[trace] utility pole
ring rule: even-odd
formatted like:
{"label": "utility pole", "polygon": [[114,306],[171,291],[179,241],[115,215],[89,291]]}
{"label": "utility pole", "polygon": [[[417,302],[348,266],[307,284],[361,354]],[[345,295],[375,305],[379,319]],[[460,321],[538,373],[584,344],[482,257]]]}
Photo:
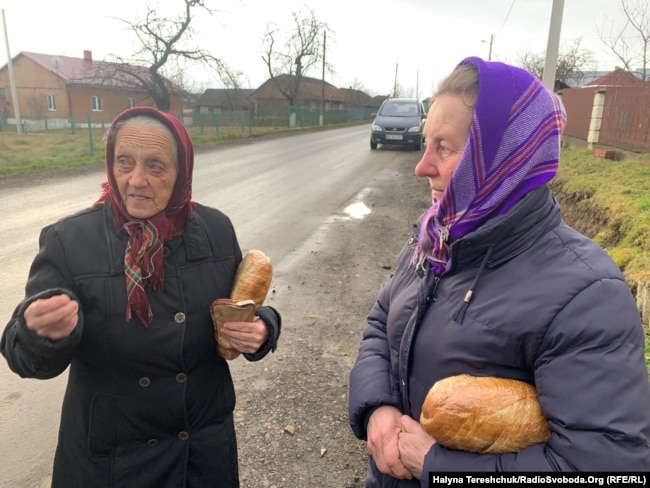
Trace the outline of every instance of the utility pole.
{"label": "utility pole", "polygon": [[397,77],[398,67],[398,63],[396,63],[395,74],[394,84],[393,93],[393,98],[397,97],[396,96],[397,84]]}
{"label": "utility pole", "polygon": [[490,45],[489,46],[488,61],[491,61],[492,54],[492,50],[494,38],[494,34],[491,34],[489,44],[488,42],[488,41],[483,40],[480,42],[487,43]]}
{"label": "utility pole", "polygon": [[323,49],[322,72],[322,77],[321,100],[321,110],[319,124],[322,127],[324,123],[324,115],[325,93],[325,71],[326,63],[325,59],[326,53],[326,31],[324,31],[323,36]]}
{"label": "utility pole", "polygon": [[489,50],[488,57],[488,61],[491,61],[492,54],[492,50],[494,38],[494,35],[492,34],[490,35]]}
{"label": "utility pole", "polygon": [[4,34],[7,54],[8,62],[8,70],[10,85],[14,107],[14,117],[18,134],[22,134],[22,123],[19,108],[14,77],[12,59],[10,53],[9,43],[6,25],[5,14],[5,9],[2,9],[2,17]]}
{"label": "utility pole", "polygon": [[563,14],[564,0],[553,0],[550,26],[546,52],[545,65],[542,78],[542,82],[546,88],[552,91],[554,90],[558,56],[562,20]]}

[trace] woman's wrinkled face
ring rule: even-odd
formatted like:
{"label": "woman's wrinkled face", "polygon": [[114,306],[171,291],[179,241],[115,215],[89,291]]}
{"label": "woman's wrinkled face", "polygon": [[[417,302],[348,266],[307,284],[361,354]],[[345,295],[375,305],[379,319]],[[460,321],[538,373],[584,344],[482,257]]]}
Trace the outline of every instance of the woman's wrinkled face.
{"label": "woman's wrinkled face", "polygon": [[173,142],[168,134],[156,129],[139,127],[135,125],[127,125],[121,129],[117,135],[114,152],[113,171],[120,196],[129,215],[134,218],[145,219],[152,217],[166,208],[172,195],[178,172],[176,161],[176,157],[173,153]]}
{"label": "woman's wrinkled face", "polygon": [[424,132],[426,143],[426,149],[415,170],[416,176],[428,178],[432,194],[432,201],[440,201],[445,190],[459,162],[468,139],[470,126],[473,112],[472,105],[473,100],[467,100],[464,96],[453,94],[443,94],[436,98],[429,110],[425,124]]}

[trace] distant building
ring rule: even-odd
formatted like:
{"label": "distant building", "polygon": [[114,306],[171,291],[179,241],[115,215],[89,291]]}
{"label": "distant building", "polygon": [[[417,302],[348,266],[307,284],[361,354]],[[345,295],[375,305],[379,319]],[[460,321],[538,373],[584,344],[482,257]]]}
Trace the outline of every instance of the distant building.
{"label": "distant building", "polygon": [[589,86],[619,86],[623,84],[636,84],[639,82],[643,83],[640,69],[634,72],[627,71],[617,66],[613,71],[589,71],[573,73],[564,80],[565,86],[561,88],[579,88]]}
{"label": "distant building", "polygon": [[589,84],[594,80],[599,78],[609,73],[609,71],[586,71],[582,72],[576,72],[572,73],[568,76],[563,81],[568,88],[579,88]]}
{"label": "distant building", "polygon": [[[124,77],[105,75],[115,71],[111,67],[112,63],[93,60],[91,51],[85,50],[82,58],[25,52],[20,53],[12,59],[15,86],[21,119],[27,120],[58,119],[68,120],[72,118],[79,123],[85,123],[89,116],[92,123],[108,123],[120,112],[127,108],[140,105],[155,106],[154,102],[144,88],[140,89],[127,82]],[[15,117],[7,64],[0,69],[0,107],[6,106],[10,119]],[[170,113],[182,114],[184,90],[168,81],[171,101]],[[144,67],[132,67],[145,77],[149,76],[148,69]]]}
{"label": "distant building", "polygon": [[238,111],[251,111],[254,107],[254,103],[249,96],[256,90],[250,89],[206,89],[204,93],[199,97],[196,103],[196,108],[199,113],[216,113]]}
{"label": "distant building", "polygon": [[[346,108],[346,98],[339,88],[321,80],[309,77],[302,77],[296,97],[292,106],[297,107],[319,109],[323,105],[325,110],[342,109]],[[283,95],[278,86],[288,86],[295,81],[295,76],[285,74],[266,81],[249,96],[254,103],[257,110],[289,108],[289,100]]]}
{"label": "distant building", "polygon": [[638,73],[628,71],[618,67],[613,71],[609,72],[598,78],[593,80],[583,87],[592,86],[602,87],[611,86],[640,86],[645,84]]}

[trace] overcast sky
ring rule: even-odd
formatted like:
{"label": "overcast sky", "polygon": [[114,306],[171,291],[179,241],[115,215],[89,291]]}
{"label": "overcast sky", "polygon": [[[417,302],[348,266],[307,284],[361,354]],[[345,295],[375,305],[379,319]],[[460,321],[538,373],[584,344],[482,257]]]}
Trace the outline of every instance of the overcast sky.
{"label": "overcast sky", "polygon": [[[212,18],[201,14],[194,23],[198,45],[225,61],[234,69],[245,73],[244,82],[251,88],[257,88],[267,77],[266,67],[261,59],[261,41],[267,23],[274,23],[287,31],[291,29],[291,13],[313,9],[318,19],[328,24],[326,59],[337,72],[326,76],[326,81],[340,87],[359,85],[372,95],[391,93],[395,80],[412,95],[429,96],[437,84],[459,61],[468,56],[488,57],[492,35],[492,59],[517,64],[523,53],[543,53],[547,47],[553,0],[205,0],[207,5],[217,11]],[[131,20],[142,17],[145,5],[159,5],[159,11],[174,12],[173,7],[182,8],[183,1],[177,0],[0,0],[0,9],[4,9],[6,32],[0,41],[0,67],[7,64],[6,37],[12,58],[22,51],[81,57],[84,50],[92,51],[94,60],[102,60],[112,53],[128,59],[138,42],[120,19]],[[605,71],[613,69],[617,63],[597,35],[604,22],[623,20],[618,0],[565,0],[562,18],[560,49],[569,48],[577,38],[582,38],[581,47],[592,52],[596,61],[591,69]],[[197,72],[195,83],[199,88],[218,87],[218,83]],[[321,71],[319,67],[308,75],[321,79]]]}

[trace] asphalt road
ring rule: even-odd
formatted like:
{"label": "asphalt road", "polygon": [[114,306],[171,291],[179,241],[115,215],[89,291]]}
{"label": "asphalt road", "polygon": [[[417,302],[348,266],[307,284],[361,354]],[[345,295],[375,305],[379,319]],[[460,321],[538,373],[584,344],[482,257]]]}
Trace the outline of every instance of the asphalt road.
{"label": "asphalt road", "polygon": [[[202,152],[195,157],[193,196],[195,201],[221,209],[232,218],[243,250],[254,248],[262,249],[272,258],[276,275],[290,281],[293,263],[308,255],[318,246],[329,225],[363,218],[374,210],[365,204],[372,181],[389,182],[400,168],[411,173],[420,153],[398,149],[369,150],[368,125],[362,125],[252,141]],[[78,174],[21,180],[20,184],[0,185],[0,204],[3,234],[0,244],[0,316],[3,327],[22,296],[30,262],[36,252],[39,231],[46,224],[92,204],[99,194],[99,185],[104,179],[103,169]],[[22,379],[10,372],[3,359],[0,364],[0,488],[40,488],[48,486],[66,374],[48,381]]]}

